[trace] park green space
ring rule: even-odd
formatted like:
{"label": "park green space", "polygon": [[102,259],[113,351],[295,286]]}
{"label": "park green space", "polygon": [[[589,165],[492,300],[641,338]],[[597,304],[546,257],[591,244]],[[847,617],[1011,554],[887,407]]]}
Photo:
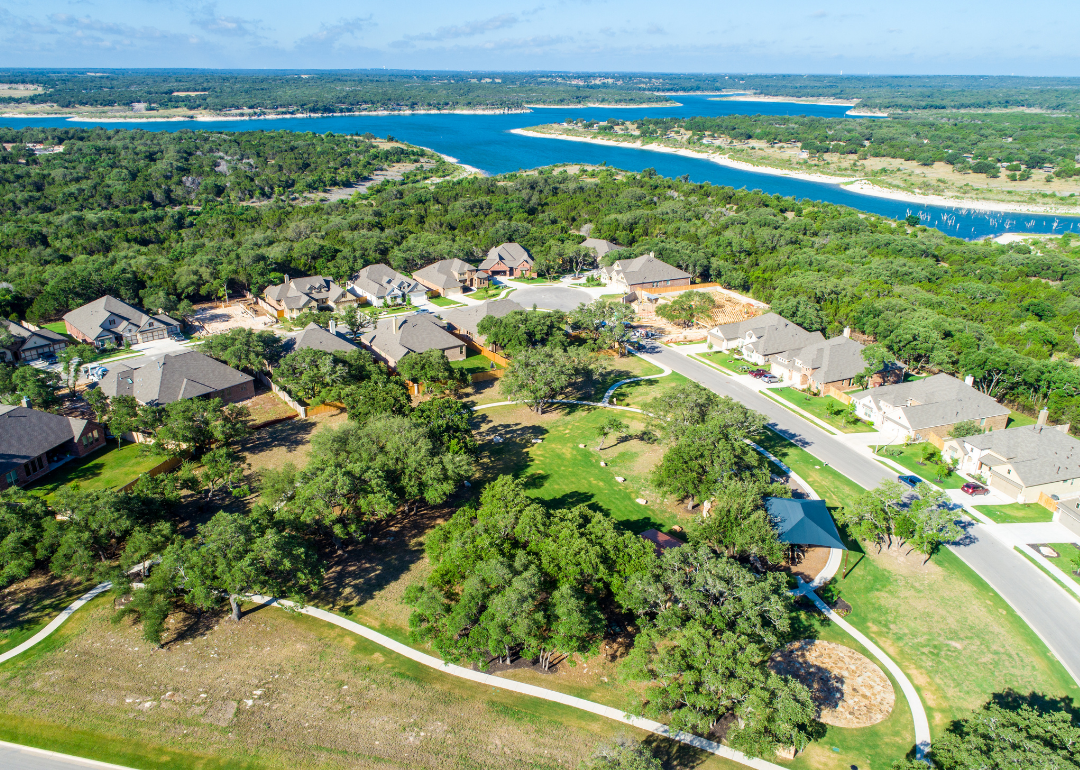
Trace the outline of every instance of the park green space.
{"label": "park green space", "polygon": [[874,426],[862,420],[858,420],[853,423],[845,422],[842,414],[833,414],[828,411],[830,406],[846,409],[846,405],[831,396],[816,396],[788,387],[768,388],[768,393],[796,406],[829,425],[845,433],[854,433],[875,432]]}
{"label": "park green space", "polygon": [[991,519],[996,523],[1002,524],[1049,522],[1053,520],[1053,513],[1039,504],[1023,504],[1013,503],[1001,505],[974,505],[974,509]]}
{"label": "park green space", "polygon": [[143,445],[125,442],[118,449],[114,440],[110,440],[105,447],[86,457],[70,460],[58,469],[45,476],[41,482],[32,486],[32,490],[49,498],[56,494],[62,487],[77,482],[83,490],[116,489],[136,480],[141,474],[149,471],[163,462],[165,458],[160,455],[149,454]]}
{"label": "park green space", "polygon": [[910,473],[945,489],[959,489],[969,481],[956,473],[950,473],[946,478],[938,478],[936,466],[923,461],[923,452],[925,447],[930,446],[926,441],[914,444],[906,445],[890,445],[887,450],[882,448],[878,457],[885,457],[901,466]]}
{"label": "park green space", "polygon": [[[853,606],[847,620],[878,644],[913,681],[927,710],[934,737],[940,736],[951,720],[963,717],[1004,689],[1080,699],[1080,688],[1021,617],[980,577],[949,549],[942,549],[924,566],[922,555],[898,547],[878,553],[875,546],[865,547],[849,539],[848,574],[834,579],[822,593],[829,599],[840,597]],[[768,433],[757,441],[805,479],[833,510],[863,491],[860,486],[776,434]]]}

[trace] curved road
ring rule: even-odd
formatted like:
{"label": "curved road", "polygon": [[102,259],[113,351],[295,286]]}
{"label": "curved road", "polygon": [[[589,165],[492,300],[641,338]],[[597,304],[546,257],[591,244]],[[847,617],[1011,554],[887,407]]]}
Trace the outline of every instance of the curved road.
{"label": "curved road", "polygon": [[[967,534],[962,542],[949,548],[980,575],[1035,631],[1076,681],[1080,683],[1080,604],[1037,568],[1012,549],[993,537],[981,524],[966,526]],[[855,451],[813,424],[719,371],[657,344],[651,344],[643,352],[643,357],[658,365],[668,367],[721,395],[728,396],[767,416],[771,428],[865,488],[872,488],[884,479],[896,479],[896,474],[872,459]]]}

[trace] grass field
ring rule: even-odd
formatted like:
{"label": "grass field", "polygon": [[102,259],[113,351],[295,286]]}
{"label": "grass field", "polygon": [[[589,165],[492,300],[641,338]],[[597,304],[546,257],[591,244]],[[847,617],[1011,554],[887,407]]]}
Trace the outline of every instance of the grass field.
{"label": "grass field", "polygon": [[62,486],[77,482],[83,490],[113,489],[118,488],[136,479],[142,474],[161,464],[166,458],[160,455],[148,455],[140,444],[125,443],[118,449],[114,440],[110,440],[105,447],[84,458],[69,461],[56,471],[46,475],[42,481],[32,486],[32,491],[51,498]]}
{"label": "grass field", "polygon": [[462,360],[450,362],[451,367],[464,370],[470,374],[483,372],[487,372],[493,368],[497,369],[502,368],[496,365],[492,368],[492,361],[480,354],[474,354]]}
{"label": "grass field", "polygon": [[1014,504],[1001,505],[979,505],[973,506],[977,511],[985,515],[998,524],[1049,522],[1053,520],[1053,513],[1042,506],[1037,504]]}
{"label": "grass field", "polygon": [[1073,581],[1080,583],[1080,575],[1077,574],[1077,558],[1080,557],[1080,548],[1074,543],[1054,543],[1048,544],[1061,555],[1059,558],[1049,560],[1063,572],[1067,574]]}
{"label": "grass field", "polygon": [[831,426],[845,433],[852,433],[875,432],[873,426],[861,420],[851,423],[844,422],[842,415],[833,415],[828,410],[828,406],[838,406],[842,408],[846,408],[842,402],[830,396],[825,397],[815,396],[788,387],[768,388],[768,393],[778,397],[804,410]]}
{"label": "grass field", "polygon": [[62,335],[69,336],[67,333],[67,328],[65,322],[61,321],[57,321],[41,325],[41,328],[49,330]]}
{"label": "grass field", "polygon": [[437,296],[429,299],[430,302],[435,305],[441,307],[447,307],[447,308],[464,306],[464,303],[458,302],[443,296]]}
{"label": "grass field", "polygon": [[75,599],[87,591],[93,585],[74,579],[56,578],[45,570],[37,570],[28,578],[0,590],[0,653],[16,647],[34,635],[54,618]]}
{"label": "grass field", "polygon": [[[927,708],[933,734],[938,737],[947,725],[988,700],[992,694],[1011,688],[1021,693],[1038,692],[1055,697],[1066,696],[1080,700],[1080,689],[1037,636],[1004,600],[952,552],[944,549],[923,566],[923,555],[896,548],[878,554],[873,547],[866,553],[854,542],[847,577],[834,580],[831,587],[854,608],[848,619],[886,651],[911,678]],[[832,509],[862,491],[861,487],[774,433],[758,441],[775,454],[812,485]]]}
{"label": "grass field", "polygon": [[887,451],[896,453],[899,449],[899,454],[880,455],[904,467],[908,472],[945,489],[959,489],[967,482],[965,478],[955,473],[951,473],[948,477],[938,479],[935,465],[924,463],[922,459],[923,448],[930,445],[925,442],[920,443],[904,446],[890,446]]}
{"label": "grass field", "polygon": [[1029,416],[1013,410],[1010,410],[1010,415],[1007,422],[1007,428],[1018,427],[1029,425],[1033,425],[1037,423],[1037,418]]}

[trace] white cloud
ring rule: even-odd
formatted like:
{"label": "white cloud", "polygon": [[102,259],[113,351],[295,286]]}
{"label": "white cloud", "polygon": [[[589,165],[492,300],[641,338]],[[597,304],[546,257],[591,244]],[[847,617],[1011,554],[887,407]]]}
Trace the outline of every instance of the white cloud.
{"label": "white cloud", "polygon": [[262,26],[261,21],[241,18],[236,16],[225,16],[217,13],[217,3],[210,3],[200,8],[198,15],[193,15],[190,21],[193,25],[209,33],[234,37],[260,37],[259,30]]}
{"label": "white cloud", "polygon": [[454,26],[443,26],[433,32],[413,35],[406,35],[404,39],[414,41],[442,41],[485,34],[490,31],[508,28],[518,24],[518,18],[512,14],[503,14],[484,20],[477,20]]}
{"label": "white cloud", "polygon": [[318,31],[297,40],[295,46],[299,48],[316,47],[314,46],[332,47],[336,46],[345,38],[357,38],[363,31],[375,25],[370,15],[366,17],[356,17],[348,19],[342,18],[331,24],[322,23]]}

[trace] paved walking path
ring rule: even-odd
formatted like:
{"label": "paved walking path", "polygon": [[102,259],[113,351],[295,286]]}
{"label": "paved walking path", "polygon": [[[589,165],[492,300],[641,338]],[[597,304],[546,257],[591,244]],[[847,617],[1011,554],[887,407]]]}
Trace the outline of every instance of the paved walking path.
{"label": "paved walking path", "polygon": [[[659,374],[650,375],[625,379],[617,382],[608,389],[602,399],[602,404],[608,406],[611,397],[617,388],[630,383],[645,380],[660,378],[672,374],[672,370],[668,367],[662,364],[654,364],[661,367],[663,371]],[[631,351],[633,355],[640,355],[635,352]]]}
{"label": "paved walking path", "polygon": [[9,651],[0,654],[0,664],[24,652],[42,641],[49,636],[77,610],[100,594],[110,589],[113,585],[107,581],[96,586],[76,600],[66,608],[62,612],[40,631],[32,637]]}

